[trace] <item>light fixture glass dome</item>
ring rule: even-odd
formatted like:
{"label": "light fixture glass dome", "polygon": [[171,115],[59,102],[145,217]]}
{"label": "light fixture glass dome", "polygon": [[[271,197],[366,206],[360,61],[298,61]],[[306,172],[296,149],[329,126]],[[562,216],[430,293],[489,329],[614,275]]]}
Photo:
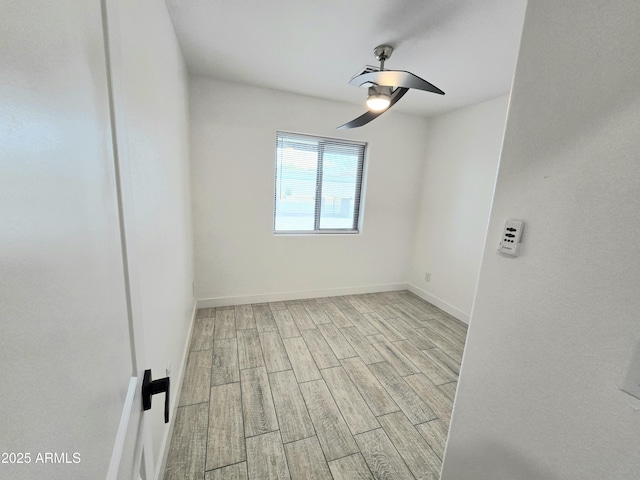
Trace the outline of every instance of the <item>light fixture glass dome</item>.
{"label": "light fixture glass dome", "polygon": [[373,93],[368,96],[366,101],[366,105],[369,110],[374,111],[382,111],[388,108],[391,102],[390,96],[386,94],[382,93]]}

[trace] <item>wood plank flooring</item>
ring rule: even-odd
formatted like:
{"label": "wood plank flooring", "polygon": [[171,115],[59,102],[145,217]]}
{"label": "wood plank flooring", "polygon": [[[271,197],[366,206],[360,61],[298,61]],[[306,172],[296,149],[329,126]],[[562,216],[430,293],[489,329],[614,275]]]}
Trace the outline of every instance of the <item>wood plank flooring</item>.
{"label": "wood plank flooring", "polygon": [[407,291],[399,291],[203,309],[198,310],[165,473],[164,480],[297,479],[421,479],[438,480],[468,326]]}

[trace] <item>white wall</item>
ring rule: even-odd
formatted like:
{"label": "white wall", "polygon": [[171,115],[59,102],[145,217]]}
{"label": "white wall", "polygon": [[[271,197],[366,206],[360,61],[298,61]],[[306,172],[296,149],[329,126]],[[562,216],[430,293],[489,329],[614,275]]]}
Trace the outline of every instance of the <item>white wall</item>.
{"label": "white wall", "polygon": [[[197,299],[209,299],[201,304],[238,303],[271,299],[377,290],[384,288],[405,288],[415,228],[415,219],[425,144],[426,119],[391,111],[362,128],[338,132],[335,127],[360,115],[365,108],[287,93],[214,81],[201,77],[192,77],[190,83],[191,140]],[[360,235],[306,236],[273,236],[273,207],[275,152],[275,136],[277,129],[368,142],[363,228]],[[365,92],[354,89],[354,95],[365,97]]]}
{"label": "white wall", "polygon": [[[640,478],[640,401],[618,390],[634,343],[640,334],[640,257],[635,250],[640,232],[640,155],[640,60],[636,51],[640,41],[640,10],[635,0],[557,2],[546,0],[528,4],[487,240],[443,468],[442,480],[619,479]],[[494,251],[506,218],[524,219],[523,255],[518,258],[503,258]]]}
{"label": "white wall", "polygon": [[[164,377],[167,365],[171,363],[171,404],[175,411],[183,365],[194,308],[193,287],[193,243],[192,239],[189,156],[187,73],[164,2],[150,0],[131,2],[124,0],[119,2],[119,18],[121,53],[120,75],[123,100],[118,121],[118,132],[125,137],[130,175],[131,197],[125,207],[131,213],[134,230],[129,254],[136,263],[132,287],[138,314],[142,316],[145,341],[146,368],[150,368],[154,379]],[[156,466],[162,462],[161,454],[165,453],[169,429],[163,420],[162,398],[157,398],[149,413]]]}
{"label": "white wall", "polygon": [[[132,370],[110,127],[101,11],[99,2],[58,1],[36,1],[28,2],[0,2],[0,403],[2,409],[0,452],[30,454],[29,463],[0,463],[0,477],[15,480],[41,478],[53,479],[105,478]],[[37,462],[39,453],[67,454],[70,463],[77,452],[80,463],[56,464]]]}
{"label": "white wall", "polygon": [[[468,323],[480,265],[505,125],[508,96],[503,96],[483,103],[429,119],[428,130],[428,139],[414,249],[409,276],[412,291],[451,314]],[[430,283],[425,280],[425,272],[431,272]]]}

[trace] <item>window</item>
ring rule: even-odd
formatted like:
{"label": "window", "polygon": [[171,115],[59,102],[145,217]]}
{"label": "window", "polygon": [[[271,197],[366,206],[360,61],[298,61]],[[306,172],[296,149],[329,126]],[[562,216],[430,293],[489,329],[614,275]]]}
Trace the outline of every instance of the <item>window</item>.
{"label": "window", "polygon": [[363,171],[365,144],[361,143],[281,132],[277,132],[276,145],[275,197],[274,206],[274,233],[357,233],[360,209],[361,187]]}

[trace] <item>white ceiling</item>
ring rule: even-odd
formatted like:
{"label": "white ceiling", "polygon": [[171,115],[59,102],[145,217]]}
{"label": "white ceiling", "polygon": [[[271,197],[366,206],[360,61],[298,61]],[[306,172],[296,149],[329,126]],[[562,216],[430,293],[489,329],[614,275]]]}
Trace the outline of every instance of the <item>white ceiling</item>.
{"label": "white ceiling", "polygon": [[396,49],[385,65],[386,69],[408,70],[446,91],[446,96],[412,90],[395,106],[394,110],[428,116],[448,111],[508,93],[513,74],[523,22],[526,0],[167,0],[167,4],[189,72],[214,78],[362,105],[364,110],[365,90],[348,85],[348,81],[365,65],[378,65],[372,51],[378,44],[390,44]]}

